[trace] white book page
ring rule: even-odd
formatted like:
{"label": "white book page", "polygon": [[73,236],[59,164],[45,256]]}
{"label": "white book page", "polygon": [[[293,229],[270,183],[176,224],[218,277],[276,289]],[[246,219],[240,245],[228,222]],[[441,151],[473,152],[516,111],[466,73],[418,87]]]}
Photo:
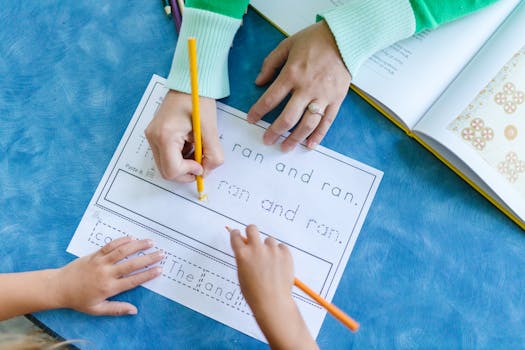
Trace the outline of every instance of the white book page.
{"label": "white book page", "polygon": [[[267,123],[252,125],[246,122],[244,113],[218,103],[218,125],[226,162],[205,179],[205,191],[209,198],[207,202],[198,201],[195,183],[178,184],[162,179],[157,170],[144,131],[167,92],[162,78],[154,75],[145,93],[68,247],[68,251],[79,256],[88,254],[114,239],[128,235],[140,238],[151,238],[166,254],[162,275],[144,286],[205,315],[258,339],[265,341],[240,290],[234,257],[225,226],[242,229],[252,223],[258,226],[264,237],[270,235],[288,246],[293,256],[296,276],[327,300],[332,300],[382,176],[382,172],[322,147],[310,152],[303,145],[288,153],[281,152],[278,145],[271,147],[263,145],[262,139]],[[293,296],[312,335],[316,337],[327,312],[299,290],[293,289]]]}
{"label": "white book page", "polygon": [[433,31],[426,31],[404,40],[376,53],[363,65],[354,80],[354,84],[361,90],[392,112],[394,117],[401,121],[408,129],[412,129],[417,122],[443,92],[451,82],[509,14],[519,1],[515,0],[503,0],[487,8],[458,20],[444,25]]}
{"label": "white book page", "polygon": [[[501,0],[494,5],[458,20],[442,26],[434,31],[427,31],[406,39],[378,52],[365,62],[354,78],[353,84],[400,121],[406,128],[411,129],[501,23],[520,0]],[[252,0],[251,5],[264,15],[268,20],[286,33],[290,35],[314,23],[317,15],[324,10],[347,3],[350,0],[288,0],[278,1]]]}
{"label": "white book page", "polygon": [[525,35],[525,6],[523,2],[501,27],[489,42],[471,62],[416,126],[414,131],[469,178],[525,222]]}

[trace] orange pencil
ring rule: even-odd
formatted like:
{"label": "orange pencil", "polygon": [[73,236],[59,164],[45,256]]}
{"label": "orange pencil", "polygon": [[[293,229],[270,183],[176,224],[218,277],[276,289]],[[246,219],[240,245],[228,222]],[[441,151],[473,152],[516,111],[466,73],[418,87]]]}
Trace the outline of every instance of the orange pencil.
{"label": "orange pencil", "polygon": [[[200,111],[198,87],[198,78],[197,57],[196,38],[190,37],[188,40],[190,73],[191,86],[192,108],[192,124],[194,140],[194,151],[195,161],[202,165],[202,141],[200,119]],[[204,193],[204,184],[203,177],[199,175],[196,176],[197,189],[199,194],[198,199],[202,201],[207,197]]]}
{"label": "orange pencil", "polygon": [[[329,313],[346,326],[352,331],[355,332],[359,329],[359,323],[353,319],[335,305],[329,302],[318,294],[300,280],[298,278],[294,278],[294,285],[300,289],[328,311]],[[247,238],[241,235],[242,238],[245,243],[248,243]],[[226,229],[231,233],[232,229],[226,226]]]}

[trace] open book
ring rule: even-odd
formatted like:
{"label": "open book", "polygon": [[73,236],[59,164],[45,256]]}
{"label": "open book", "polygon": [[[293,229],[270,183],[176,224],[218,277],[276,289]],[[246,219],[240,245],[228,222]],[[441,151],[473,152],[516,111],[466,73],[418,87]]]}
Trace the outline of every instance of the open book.
{"label": "open book", "polygon": [[[378,52],[364,63],[353,82],[352,88],[397,125],[427,148],[525,230],[525,1],[513,0],[501,0],[487,8],[445,25],[433,31],[425,31]],[[317,14],[328,8],[345,3],[345,0],[286,0],[278,2],[251,0],[252,6],[279,29],[287,34],[291,34],[313,23]],[[285,16],[287,8],[294,8],[294,16]]]}

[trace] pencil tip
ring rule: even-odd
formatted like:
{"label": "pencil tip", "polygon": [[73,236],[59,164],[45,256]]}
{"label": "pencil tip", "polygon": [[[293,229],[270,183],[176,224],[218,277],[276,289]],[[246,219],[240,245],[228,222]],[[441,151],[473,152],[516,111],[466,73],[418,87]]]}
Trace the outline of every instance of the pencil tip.
{"label": "pencil tip", "polygon": [[207,194],[205,194],[201,192],[199,192],[199,196],[198,197],[199,201],[207,201],[208,197]]}

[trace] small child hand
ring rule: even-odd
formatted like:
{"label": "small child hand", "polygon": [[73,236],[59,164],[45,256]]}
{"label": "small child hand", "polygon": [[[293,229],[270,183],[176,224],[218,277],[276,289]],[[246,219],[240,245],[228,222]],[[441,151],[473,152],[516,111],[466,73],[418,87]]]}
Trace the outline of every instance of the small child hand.
{"label": "small child hand", "polygon": [[231,234],[231,244],[235,254],[238,268],[239,280],[244,297],[255,313],[265,312],[266,307],[274,311],[276,303],[282,303],[284,302],[293,303],[291,292],[294,278],[293,271],[293,262],[289,251],[286,246],[277,243],[274,238],[268,237],[263,243],[260,239],[260,235],[257,227],[253,225],[249,225],[246,229],[247,238],[246,243],[238,230],[233,230]]}
{"label": "small child hand", "polygon": [[192,153],[193,135],[191,117],[192,110],[191,95],[176,91],[170,90],[165,97],[157,113],[146,129],[145,133],[150,145],[156,164],[163,178],[180,182],[190,182],[195,180],[195,175],[204,175],[221,165],[224,161],[224,154],[220,143],[217,126],[216,102],[212,98],[200,97],[201,124],[203,155],[202,166],[187,155]]}
{"label": "small child hand", "polygon": [[160,275],[161,271],[160,267],[149,268],[144,271],[131,275],[131,273],[161,261],[164,255],[159,251],[122,261],[127,257],[143,250],[151,248],[154,244],[149,240],[135,240],[129,237],[123,237],[108,244],[93,254],[80,258],[57,270],[56,281],[61,306],[94,315],[116,315],[137,314],[136,306],[126,302],[108,301],[107,298],[133,288]]}
{"label": "small child hand", "polygon": [[293,262],[292,257],[287,247],[270,237],[266,238],[263,244],[260,239],[260,234],[256,226],[250,224],[246,229],[247,240],[243,238],[239,230],[231,230],[231,245],[235,254],[238,270],[238,275],[242,293],[253,312],[257,322],[272,348],[277,349],[318,349],[317,345],[308,330],[292,297],[292,288],[294,281]]}

